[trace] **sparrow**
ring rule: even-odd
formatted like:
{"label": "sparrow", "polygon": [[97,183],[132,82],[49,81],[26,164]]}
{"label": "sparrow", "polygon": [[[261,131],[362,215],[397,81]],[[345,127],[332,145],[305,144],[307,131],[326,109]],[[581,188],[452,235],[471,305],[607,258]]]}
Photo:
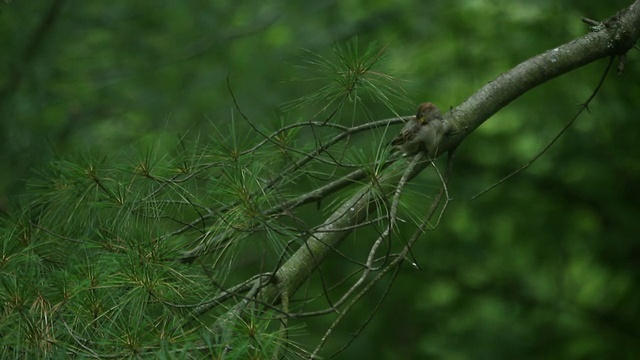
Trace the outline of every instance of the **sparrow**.
{"label": "sparrow", "polygon": [[429,158],[436,155],[438,146],[443,135],[445,126],[439,109],[433,103],[427,102],[422,104],[418,107],[416,115],[405,124],[400,133],[389,143],[401,151],[407,156],[414,155],[423,150]]}

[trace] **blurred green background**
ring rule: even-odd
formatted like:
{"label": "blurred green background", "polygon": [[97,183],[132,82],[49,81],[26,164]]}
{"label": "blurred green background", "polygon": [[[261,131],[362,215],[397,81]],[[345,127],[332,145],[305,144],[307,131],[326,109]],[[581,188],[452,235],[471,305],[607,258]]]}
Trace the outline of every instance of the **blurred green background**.
{"label": "blurred green background", "polygon": [[[269,1],[39,2],[13,1],[0,4],[0,210],[7,211],[14,199],[25,192],[25,180],[50,159],[93,149],[114,152],[138,142],[182,135],[207,137],[213,125],[224,127],[237,116],[225,79],[229,77],[239,103],[252,121],[280,122],[282,105],[317,89],[317,83],[293,81],[311,75],[300,68],[306,50],[327,55],[333,45],[357,36],[361,45],[374,41],[386,46],[388,68],[403,81],[411,105],[428,99],[446,110],[464,100],[484,84],[530,57],[589,32],[579,18],[605,19],[631,1],[439,1],[327,1],[303,2]],[[639,213],[640,146],[638,51],[631,51],[623,75],[611,74],[590,108],[548,153],[526,171],[476,200],[469,198],[531,159],[558,132],[593,91],[607,63],[604,59],[534,89],[501,111],[470,136],[458,150],[450,192],[454,199],[439,228],[420,241],[413,253],[423,270],[404,268],[388,298],[366,330],[341,357],[377,359],[432,359],[559,358],[565,359],[640,358],[640,292],[636,290],[640,273]],[[376,299],[370,299],[341,331],[345,340],[371,311]],[[382,104],[370,103],[375,119],[393,116]],[[314,335],[324,324],[311,322],[304,332]],[[414,108],[398,103],[398,113],[410,115]],[[427,180],[416,180],[417,189]]]}

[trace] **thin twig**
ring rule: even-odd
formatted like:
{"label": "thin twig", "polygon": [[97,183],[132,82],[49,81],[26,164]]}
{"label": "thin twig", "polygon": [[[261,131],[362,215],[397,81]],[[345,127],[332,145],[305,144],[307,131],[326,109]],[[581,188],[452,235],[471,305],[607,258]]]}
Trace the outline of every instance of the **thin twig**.
{"label": "thin twig", "polygon": [[518,169],[514,171],[489,187],[472,197],[471,200],[475,199],[498,186],[515,175],[523,171],[533,164],[538,159],[548,151],[571,126],[581,113],[585,110],[589,111],[589,105],[601,88],[612,65],[615,58],[612,56],[597,86],[585,103],[582,104],[577,112],[545,147],[528,162]]}

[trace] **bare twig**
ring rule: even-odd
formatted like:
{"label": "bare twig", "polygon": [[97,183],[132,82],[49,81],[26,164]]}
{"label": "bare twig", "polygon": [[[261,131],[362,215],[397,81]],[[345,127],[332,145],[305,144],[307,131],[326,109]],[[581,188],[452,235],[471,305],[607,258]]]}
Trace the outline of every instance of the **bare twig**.
{"label": "bare twig", "polygon": [[545,147],[529,161],[518,169],[514,171],[472,197],[471,200],[473,200],[493,189],[517,174],[525,170],[549,150],[570,127],[574,122],[585,110],[589,111],[588,107],[601,88],[612,65],[615,57],[612,56],[597,86],[589,97],[580,107],[576,113],[563,127]]}

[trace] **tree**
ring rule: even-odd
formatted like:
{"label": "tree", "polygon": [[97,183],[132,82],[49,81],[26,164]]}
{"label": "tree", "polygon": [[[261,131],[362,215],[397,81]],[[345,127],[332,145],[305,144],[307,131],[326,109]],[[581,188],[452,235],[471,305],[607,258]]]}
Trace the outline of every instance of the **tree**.
{"label": "tree", "polygon": [[[310,53],[308,63],[327,84],[314,94],[291,104],[290,117],[305,119],[273,128],[252,119],[240,101],[235,102],[240,119],[217,131],[214,142],[181,139],[170,152],[161,144],[130,161],[95,154],[77,159],[55,161],[30,185],[28,201],[3,224],[2,335],[5,356],[60,356],[64,354],[93,357],[199,357],[205,354],[228,358],[293,356],[316,357],[344,317],[359,315],[358,334],[377,312],[366,308],[363,315],[354,310],[361,299],[375,291],[384,299],[404,263],[421,266],[410,250],[424,233],[435,229],[450,200],[447,183],[452,173],[453,156],[443,165],[421,154],[405,159],[385,146],[394,125],[412,118],[405,116],[363,122],[372,115],[360,109],[364,98],[370,97],[392,109],[404,91],[382,70],[382,49],[371,45],[362,54],[357,42],[334,47],[334,59]],[[640,33],[640,3],[636,2],[623,12],[595,26],[589,34],[533,58],[504,74],[444,115],[453,130],[439,146],[440,154],[452,153],[463,140],[502,107],[539,84],[598,59],[619,56],[621,66]],[[310,351],[294,342],[298,319],[335,316]],[[424,176],[439,187],[431,193],[413,190],[422,199],[418,205],[403,197],[412,178]],[[354,114],[349,126],[337,121],[345,114]],[[233,77],[229,78],[229,92],[233,94]]]}

